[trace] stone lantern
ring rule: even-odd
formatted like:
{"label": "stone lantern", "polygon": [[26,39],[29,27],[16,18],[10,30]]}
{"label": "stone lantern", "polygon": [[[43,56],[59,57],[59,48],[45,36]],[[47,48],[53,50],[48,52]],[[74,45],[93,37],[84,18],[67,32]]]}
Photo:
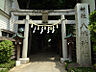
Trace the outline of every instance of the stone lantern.
{"label": "stone lantern", "polygon": [[21,28],[18,30],[18,33],[14,34],[13,37],[16,41],[15,43],[17,46],[17,57],[16,66],[20,65],[20,60],[19,62],[20,56],[20,48],[23,43],[23,41],[24,37],[22,33],[23,33],[24,30]]}
{"label": "stone lantern", "polygon": [[74,47],[75,43],[75,39],[76,39],[72,33],[71,33],[64,38],[67,39],[67,43],[68,51],[68,55],[69,61],[72,61],[72,57],[73,49],[75,46]]}

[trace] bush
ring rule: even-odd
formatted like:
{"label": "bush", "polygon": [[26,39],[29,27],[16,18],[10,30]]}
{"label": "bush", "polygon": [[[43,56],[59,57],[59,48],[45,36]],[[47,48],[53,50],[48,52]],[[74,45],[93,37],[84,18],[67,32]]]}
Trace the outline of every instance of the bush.
{"label": "bush", "polygon": [[64,60],[64,64],[65,70],[68,70],[68,67],[70,63],[71,63],[73,62],[69,62],[67,59],[65,62]]}
{"label": "bush", "polygon": [[9,69],[14,67],[15,65],[15,61],[11,61],[7,63],[2,63],[0,64],[0,68],[5,68]]}
{"label": "bush", "polygon": [[75,67],[71,68],[67,71],[70,72],[95,72],[95,70],[94,70],[90,67]]}
{"label": "bush", "polygon": [[95,11],[91,13],[90,14],[90,20],[89,29],[91,33],[91,38],[93,51],[96,52],[96,11]]}
{"label": "bush", "polygon": [[4,70],[1,70],[0,72],[8,72],[8,69]]}
{"label": "bush", "polygon": [[13,52],[13,49],[14,47],[12,42],[8,40],[3,40],[5,41],[0,42],[0,63],[10,62],[11,61],[11,57]]}

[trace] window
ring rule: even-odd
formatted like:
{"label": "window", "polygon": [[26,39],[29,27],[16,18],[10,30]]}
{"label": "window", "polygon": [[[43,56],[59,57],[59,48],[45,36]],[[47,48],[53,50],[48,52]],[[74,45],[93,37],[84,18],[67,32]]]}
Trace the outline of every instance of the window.
{"label": "window", "polygon": [[6,32],[2,32],[2,36],[3,36],[7,37],[7,33]]}

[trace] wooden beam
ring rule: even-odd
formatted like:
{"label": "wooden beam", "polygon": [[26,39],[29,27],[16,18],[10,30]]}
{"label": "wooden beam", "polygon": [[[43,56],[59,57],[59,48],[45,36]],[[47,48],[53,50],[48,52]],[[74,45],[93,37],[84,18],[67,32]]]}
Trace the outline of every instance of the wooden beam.
{"label": "wooden beam", "polygon": [[[42,20],[29,20],[29,24],[31,24],[33,22],[38,24],[42,24]],[[18,20],[13,23],[15,24],[25,24],[25,20]],[[66,20],[66,24],[75,24],[75,20]],[[57,20],[48,20],[48,24],[53,24],[59,21]]]}
{"label": "wooden beam", "polygon": [[10,38],[6,37],[2,36],[4,37],[0,37],[0,41],[6,40],[15,41],[17,40]]}
{"label": "wooden beam", "polygon": [[4,29],[1,29],[2,32],[10,33],[11,34],[15,34],[15,32]]}

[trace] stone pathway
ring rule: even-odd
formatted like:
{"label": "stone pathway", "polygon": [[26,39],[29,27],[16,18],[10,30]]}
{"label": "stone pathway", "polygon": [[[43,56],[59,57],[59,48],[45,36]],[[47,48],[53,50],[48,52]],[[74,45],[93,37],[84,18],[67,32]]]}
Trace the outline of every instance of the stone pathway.
{"label": "stone pathway", "polygon": [[47,54],[49,53],[41,53],[33,55],[29,58],[31,58],[31,62],[27,64],[22,65],[17,67],[15,67],[8,72],[66,72],[64,68],[64,65],[60,63],[59,58],[59,56],[53,53]]}

